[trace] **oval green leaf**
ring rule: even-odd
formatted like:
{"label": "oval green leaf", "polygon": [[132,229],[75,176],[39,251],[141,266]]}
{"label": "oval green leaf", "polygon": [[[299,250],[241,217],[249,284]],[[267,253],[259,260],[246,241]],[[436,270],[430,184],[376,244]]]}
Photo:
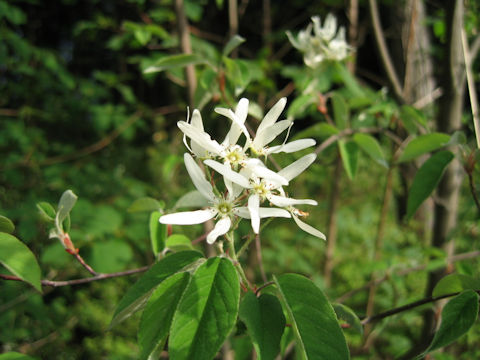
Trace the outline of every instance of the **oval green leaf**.
{"label": "oval green leaf", "polygon": [[353,310],[350,308],[344,305],[339,303],[334,303],[336,304],[332,304],[332,306],[336,314],[338,319],[343,321],[351,327],[351,328],[355,330],[361,334],[363,334],[363,327],[360,320]]}
{"label": "oval green leaf", "polygon": [[296,336],[298,350],[303,357],[308,360],[326,359],[331,360],[342,359],[349,359],[349,353],[345,338],[338,322],[335,312],[324,294],[312,281],[302,276],[295,274],[286,274],[274,279],[278,289],[281,300],[288,315]]}
{"label": "oval green leaf", "polygon": [[475,322],[478,316],[479,296],[474,290],[466,290],[449,301],[443,309],[441,317],[442,318],[440,327],[434,336],[432,343],[424,353],[417,358],[423,358],[427,353],[448,345],[466,333]]}
{"label": "oval green leaf", "polygon": [[160,284],[152,294],[142,314],[139,329],[138,338],[141,349],[141,354],[140,359],[158,358],[159,354],[162,350],[168,335],[173,316],[176,310],[181,297],[190,279],[190,274],[185,272],[173,275]]}
{"label": "oval green leaf", "polygon": [[441,151],[431,156],[419,169],[416,174],[409,192],[407,202],[407,213],[406,217],[407,219],[411,218],[419,207],[431,194],[439,183],[445,169],[454,156],[450,151]]}
{"label": "oval green leaf", "polygon": [[347,104],[343,96],[338,93],[334,93],[331,97],[332,104],[333,110],[334,120],[337,126],[341,130],[348,128],[349,116],[349,109]]}
{"label": "oval green leaf", "polygon": [[244,42],[246,41],[245,38],[242,37],[238,35],[234,35],[227,43],[224,48],[223,53],[224,56],[228,56],[232,51]]}
{"label": "oval green leaf", "polygon": [[42,291],[41,286],[41,271],[37,261],[34,255],[27,246],[14,236],[6,233],[0,233],[0,263],[13,274],[31,285],[40,292]]}
{"label": "oval green leaf", "polygon": [[357,168],[358,152],[358,147],[356,143],[351,141],[338,140],[338,144],[341,157],[344,168],[350,180],[351,180],[355,177]]}
{"label": "oval green leaf", "polygon": [[209,259],[197,269],[182,297],[173,319],[169,341],[169,356],[173,359],[184,359],[207,360],[213,359],[235,324],[238,315],[240,288],[238,276],[234,267],[230,260],[225,258],[215,257]]}
{"label": "oval green leaf", "polygon": [[434,297],[460,292],[467,289],[476,290],[480,289],[480,279],[475,278],[467,275],[461,274],[449,274],[442,278],[436,285],[431,295]]}
{"label": "oval green leaf", "polygon": [[240,306],[239,317],[246,325],[251,339],[254,345],[258,360],[274,360],[280,350],[280,343],[285,327],[285,319],[281,305],[279,301],[275,296],[268,294],[263,294],[258,298],[252,292],[248,292],[244,297]]}
{"label": "oval green leaf", "polygon": [[195,251],[184,251],[167,256],[151,267],[127,292],[121,300],[116,309],[111,322],[109,328],[113,327],[129,317],[137,311],[143,308],[154,289],[167,278],[178,272],[191,270],[189,265],[191,265],[203,257],[201,254]]}
{"label": "oval green leaf", "polygon": [[375,161],[379,164],[387,168],[389,167],[382,150],[380,145],[376,139],[372,136],[367,134],[358,133],[353,136],[353,139],[357,145]]}
{"label": "oval green leaf", "polygon": [[450,141],[450,136],[446,134],[440,133],[433,133],[419,136],[408,143],[403,151],[403,152],[397,162],[403,162],[411,160],[423,154],[425,154],[438,149],[446,145]]}
{"label": "oval green leaf", "polygon": [[4,216],[0,215],[0,232],[11,233],[14,231],[15,227],[12,221],[8,218]]}
{"label": "oval green leaf", "polygon": [[54,221],[56,216],[56,213],[54,208],[50,203],[46,202],[41,202],[36,204],[37,207],[41,215],[45,220],[50,221]]}
{"label": "oval green leaf", "polygon": [[70,190],[66,190],[62,195],[59,201],[56,214],[57,220],[59,225],[62,224],[69,214],[74,206],[76,202],[78,197]]}

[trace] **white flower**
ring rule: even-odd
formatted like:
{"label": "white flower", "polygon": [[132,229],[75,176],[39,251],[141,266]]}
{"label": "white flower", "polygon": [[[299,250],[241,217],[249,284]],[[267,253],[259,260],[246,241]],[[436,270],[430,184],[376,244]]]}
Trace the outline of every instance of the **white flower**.
{"label": "white flower", "polygon": [[[244,124],[245,120],[243,117],[239,117],[237,113],[244,114],[248,114],[248,101],[243,101],[247,99],[241,99],[237,106],[235,113],[228,109],[222,108],[216,108],[215,111],[229,118],[236,127],[237,132],[234,134],[239,135],[235,138],[236,142],[242,132],[246,136],[246,141],[243,149],[245,153],[249,148],[257,155],[266,155],[283,152],[289,153],[301,150],[311,146],[315,145],[315,140],[311,139],[304,139],[293,141],[289,143],[268,148],[268,145],[279,135],[293,125],[293,121],[289,120],[282,120],[277,122],[277,120],[284,109],[286,105],[286,97],[279,100],[268,112],[264,117],[257,129],[254,139],[251,138],[247,129]],[[285,140],[289,137],[287,136]]]}
{"label": "white flower", "polygon": [[[304,204],[311,205],[317,205],[317,201],[310,199],[295,199],[287,197],[282,187],[305,170],[316,158],[316,154],[308,154],[276,173],[266,168],[264,164],[258,159],[250,159],[250,166],[246,166],[238,173],[232,170],[227,166],[213,160],[205,160],[204,163],[222,175],[227,180],[231,182],[234,188],[248,189],[250,193],[247,206],[248,212],[252,227],[255,233],[259,233],[260,218],[274,215],[262,216],[261,212],[266,212],[260,206],[261,202],[268,200],[270,203],[279,208],[285,208],[291,213],[299,227],[303,228],[298,221],[306,226],[308,225],[295,218],[296,213],[291,206]],[[244,212],[242,217],[247,218]]]}
{"label": "white flower", "polygon": [[[225,164],[216,163],[224,167],[224,171],[228,172],[228,177],[225,178],[225,182],[228,192],[225,197],[215,196],[212,185],[206,180],[204,174],[191,155],[185,152],[184,157],[185,165],[194,185],[198,191],[207,201],[209,206],[202,210],[179,212],[161,216],[159,220],[161,224],[188,225],[199,224],[214,218],[218,218],[214,228],[207,236],[207,242],[212,245],[219,236],[226,234],[231,229],[233,217],[250,218],[247,207],[237,207],[237,198],[243,189],[239,187],[233,188],[231,181],[227,178],[232,177],[238,182],[240,178],[234,175],[243,176],[229,169]],[[258,208],[258,216],[262,218],[269,217],[291,217],[290,212],[284,209]],[[248,180],[245,179],[244,185],[248,185]]]}
{"label": "white flower", "polygon": [[305,30],[300,31],[296,39],[288,30],[287,35],[293,46],[301,51],[304,55],[305,64],[310,67],[314,68],[326,60],[340,61],[346,58],[351,48],[346,41],[345,36],[345,29],[341,27],[337,29],[337,20],[333,15],[328,14],[324,22],[323,28],[321,25],[320,18],[317,16],[312,17],[313,24],[309,24]]}
{"label": "white flower", "polygon": [[[244,123],[248,114],[248,100],[244,98],[239,101],[235,114],[229,109],[235,119],[232,123],[229,131],[223,142],[220,144],[215,140],[211,139],[210,135],[204,131],[203,123],[200,112],[196,110],[193,111],[191,122],[180,121],[176,124],[184,134],[184,142],[188,149],[199,158],[208,158],[212,156],[216,156],[222,158],[224,162],[230,164],[235,167],[243,162],[246,156],[242,148],[236,143],[244,130],[248,136]],[[185,137],[191,138],[191,147],[188,146]]]}
{"label": "white flower", "polygon": [[226,198],[215,196],[212,186],[206,179],[202,171],[190,154],[184,153],[184,159],[186,168],[196,188],[207,200],[209,205],[206,209],[193,211],[179,212],[161,216],[159,220],[161,224],[187,225],[198,224],[205,222],[215,217],[219,218],[215,225],[214,229],[207,235],[207,242],[210,244],[214,243],[218,237],[225,234],[229,231],[232,224],[232,218],[234,215],[235,199],[230,192]]}

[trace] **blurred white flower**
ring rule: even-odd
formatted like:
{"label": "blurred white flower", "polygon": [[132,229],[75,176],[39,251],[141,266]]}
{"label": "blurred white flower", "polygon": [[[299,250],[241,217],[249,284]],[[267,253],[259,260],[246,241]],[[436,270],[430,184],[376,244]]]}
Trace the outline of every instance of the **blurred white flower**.
{"label": "blurred white flower", "polygon": [[324,22],[323,27],[321,26],[320,17],[316,16],[312,17],[312,23],[308,25],[306,29],[299,32],[296,39],[289,30],[287,35],[292,45],[304,54],[304,61],[307,66],[314,68],[323,62],[329,60],[340,61],[346,58],[351,48],[346,41],[344,27],[337,28],[337,20],[332,14],[328,14]]}

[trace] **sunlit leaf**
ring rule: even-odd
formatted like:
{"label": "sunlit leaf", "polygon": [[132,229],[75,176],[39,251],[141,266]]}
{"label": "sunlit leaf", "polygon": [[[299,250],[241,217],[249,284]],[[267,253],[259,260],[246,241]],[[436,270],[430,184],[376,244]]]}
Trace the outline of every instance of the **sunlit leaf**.
{"label": "sunlit leaf", "polygon": [[34,255],[27,246],[14,236],[2,232],[0,235],[0,263],[13,274],[31,285],[36,289],[41,292],[41,270]]}
{"label": "sunlit leaf", "polygon": [[6,353],[0,354],[0,360],[35,360],[35,358],[16,352],[10,352]]}
{"label": "sunlit leaf", "polygon": [[441,151],[431,156],[420,168],[417,172],[414,179],[408,195],[407,206],[407,213],[406,217],[407,219],[411,218],[422,203],[427,199],[437,186],[442,176],[445,169],[455,155],[448,151]]}
{"label": "sunlit leaf", "polygon": [[188,271],[191,264],[202,258],[201,253],[193,251],[180,252],[167,256],[154,265],[130,288],[118,304],[110,324],[110,329],[129,317],[144,306],[154,289],[164,280],[178,272],[183,271]]}
{"label": "sunlit leaf", "polygon": [[446,134],[440,133],[433,133],[429,134],[423,135],[417,137],[408,143],[402,153],[397,162],[403,162],[411,160],[423,154],[425,154],[438,149],[446,145],[450,141],[450,136]]}
{"label": "sunlit leaf", "polygon": [[172,250],[177,251],[184,250],[188,250],[193,248],[191,241],[188,237],[182,234],[174,234],[169,236],[166,240],[166,247]]}
{"label": "sunlit leaf", "polygon": [[326,359],[330,360],[343,359],[349,359],[349,353],[345,338],[338,322],[335,312],[327,299],[320,289],[310,280],[302,276],[295,274],[286,274],[274,279],[278,289],[282,303],[288,314],[287,322],[290,322],[294,330],[297,342],[297,349],[301,356],[307,360]]}
{"label": "sunlit leaf", "polygon": [[208,360],[213,359],[235,324],[238,314],[240,290],[238,275],[231,261],[225,258],[215,257],[209,259],[197,269],[182,297],[173,319],[169,341],[169,356],[173,359],[185,359]]}
{"label": "sunlit leaf", "polygon": [[280,341],[285,328],[285,319],[281,305],[279,301],[275,296],[268,294],[263,294],[258,298],[252,292],[248,292],[244,297],[241,304],[239,314],[240,319],[246,324],[248,331],[253,343],[259,360],[265,360],[274,359],[280,350]]}

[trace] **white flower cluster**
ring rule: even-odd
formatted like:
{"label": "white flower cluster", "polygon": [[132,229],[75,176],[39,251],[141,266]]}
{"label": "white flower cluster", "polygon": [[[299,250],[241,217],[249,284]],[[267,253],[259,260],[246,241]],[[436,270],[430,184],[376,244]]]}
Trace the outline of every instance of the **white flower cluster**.
{"label": "white flower cluster", "polygon": [[322,28],[319,16],[312,17],[312,21],[305,30],[300,31],[296,39],[288,30],[287,35],[293,46],[301,51],[304,55],[304,61],[307,66],[314,68],[326,60],[340,61],[346,58],[351,48],[346,41],[345,36],[345,31],[344,27],[337,28],[337,20],[334,15],[328,14]]}
{"label": "white flower cluster", "polygon": [[[193,155],[202,160],[204,164],[223,177],[224,189],[219,189],[207,180],[204,172],[189,152],[184,154],[186,168],[198,192],[206,201],[207,207],[201,210],[181,212],[164,215],[160,218],[160,223],[182,225],[202,223],[213,218],[217,219],[214,229],[207,235],[207,242],[212,245],[218,237],[229,232],[239,218],[250,219],[252,228],[255,233],[259,232],[261,218],[274,217],[292,218],[301,229],[324,240],[326,236],[298,218],[308,214],[293,207],[301,204],[317,205],[316,201],[309,199],[294,199],[287,196],[283,187],[312,164],[316,157],[313,153],[304,156],[278,172],[269,169],[260,158],[275,153],[292,153],[315,145],[314,139],[304,139],[288,142],[284,141],[282,145],[268,147],[270,143],[285,130],[289,131],[294,121],[288,120],[277,121],[286,104],[286,98],[280,99],[265,116],[257,129],[255,137],[251,137],[245,125],[248,112],[249,101],[244,98],[239,101],[235,111],[224,108],[216,108],[215,111],[231,120],[231,127],[223,142],[219,143],[204,131],[203,122],[199,110],[194,110],[190,121],[180,121],[176,124],[184,134],[184,143]],[[244,146],[239,146],[238,142],[242,135],[245,139]],[[267,202],[271,206],[264,207]],[[190,138],[190,144],[186,141]]]}

